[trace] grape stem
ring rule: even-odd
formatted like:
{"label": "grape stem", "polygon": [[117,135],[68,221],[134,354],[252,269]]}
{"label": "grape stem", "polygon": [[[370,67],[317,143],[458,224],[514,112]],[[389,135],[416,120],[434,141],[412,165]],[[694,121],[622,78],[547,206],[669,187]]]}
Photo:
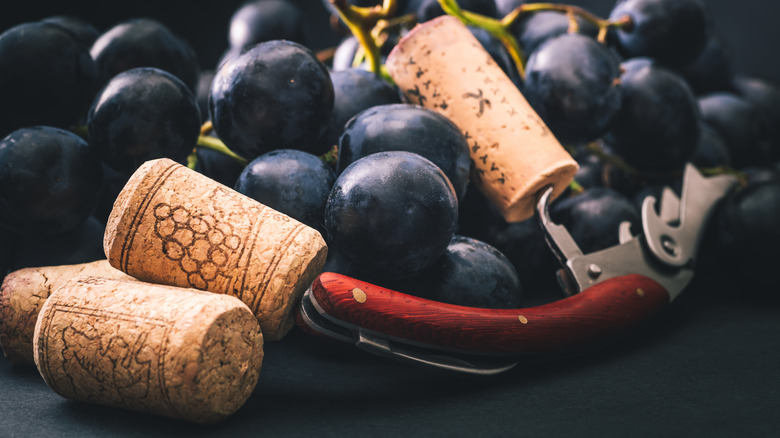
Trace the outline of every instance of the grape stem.
{"label": "grape stem", "polygon": [[377,5],[370,7],[359,7],[351,4],[346,0],[329,0],[332,5],[336,8],[340,17],[358,41],[364,52],[369,69],[371,71],[379,77],[382,77],[381,62],[379,48],[376,38],[372,31],[378,23],[391,17],[395,13],[396,5],[396,0],[383,0],[382,5]]}
{"label": "grape stem", "polygon": [[[244,165],[248,164],[248,160],[240,156],[231,150],[220,139],[208,135],[213,128],[212,121],[207,121],[202,125],[200,134],[195,147],[209,149],[223,154],[234,159]],[[188,164],[191,159],[188,157]]]}

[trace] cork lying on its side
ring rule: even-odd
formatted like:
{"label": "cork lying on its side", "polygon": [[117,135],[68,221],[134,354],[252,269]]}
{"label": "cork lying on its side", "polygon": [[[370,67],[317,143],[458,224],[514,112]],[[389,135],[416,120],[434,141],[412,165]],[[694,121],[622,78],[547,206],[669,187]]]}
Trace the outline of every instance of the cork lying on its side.
{"label": "cork lying on its side", "polygon": [[181,165],[169,159],[147,161],[132,176],[118,197],[107,224],[103,245],[107,256],[113,266],[142,281],[194,288],[235,296],[248,305],[258,319],[266,340],[279,340],[294,326],[294,307],[305,290],[322,270],[327,254],[327,247],[321,235],[316,230]]}
{"label": "cork lying on its side", "polygon": [[67,398],[167,416],[202,423],[213,423],[227,418],[242,406],[256,386],[263,358],[263,338],[258,322],[246,305],[234,297],[175,287],[93,277],[79,277],[68,282],[52,293],[40,311],[34,333],[34,358],[39,371],[48,385],[57,393]]}
{"label": "cork lying on its side", "polygon": [[385,61],[388,72],[410,102],[432,109],[446,116],[458,126],[466,137],[469,145],[473,167],[472,180],[510,223],[533,217],[538,192],[548,185],[554,186],[553,197],[562,193],[572,180],[578,168],[576,161],[568,154],[512,82],[459,19],[446,15],[419,25],[402,38]]}
{"label": "cork lying on its side", "polygon": [[21,269],[8,274],[0,287],[0,345],[7,359],[15,363],[33,365],[33,336],[35,325],[40,309],[52,292],[72,278],[83,275],[88,275],[123,280],[134,280],[133,278],[114,268],[105,259],[93,262],[81,264],[30,268]]}

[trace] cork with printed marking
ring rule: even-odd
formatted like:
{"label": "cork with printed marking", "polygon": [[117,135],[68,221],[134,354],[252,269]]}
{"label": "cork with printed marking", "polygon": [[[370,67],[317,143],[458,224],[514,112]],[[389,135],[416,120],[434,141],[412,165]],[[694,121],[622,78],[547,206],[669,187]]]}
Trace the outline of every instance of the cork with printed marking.
{"label": "cork with printed marking", "polygon": [[14,271],[7,275],[0,288],[0,345],[6,358],[14,363],[30,365],[34,365],[33,354],[33,336],[35,325],[40,309],[52,292],[72,278],[83,275],[90,275],[114,279],[133,280],[133,278],[114,268],[105,259],[93,262],[81,264],[27,268]]}
{"label": "cork with printed marking", "polygon": [[294,325],[294,308],[303,293],[323,267],[327,253],[327,246],[318,231],[169,159],[147,161],[132,176],[117,198],[107,224],[104,239],[104,248],[111,265],[142,281],[199,289],[234,296],[242,300],[257,317],[267,341],[281,339]]}
{"label": "cork with printed marking", "polygon": [[388,72],[410,102],[436,111],[446,116],[459,127],[467,139],[470,149],[472,165],[472,180],[499,210],[508,222],[517,222],[533,216],[538,195],[542,189],[550,185],[554,187],[553,198],[562,193],[571,182],[578,168],[576,161],[568,154],[517,88],[459,19],[446,15],[418,25],[400,41],[387,58],[386,65]]}
{"label": "cork with printed marking", "polygon": [[235,297],[176,287],[87,276],[71,280],[53,292],[40,311],[34,334],[34,361],[44,380],[57,394],[70,399],[161,415],[201,423],[216,423],[238,411],[252,393],[257,383],[263,359],[263,337],[257,320],[247,306]]}

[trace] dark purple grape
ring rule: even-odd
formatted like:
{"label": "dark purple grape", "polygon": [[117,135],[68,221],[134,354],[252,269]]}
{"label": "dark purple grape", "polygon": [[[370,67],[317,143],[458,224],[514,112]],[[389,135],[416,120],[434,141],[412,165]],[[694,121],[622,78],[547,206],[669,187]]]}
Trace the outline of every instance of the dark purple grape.
{"label": "dark purple grape", "polygon": [[72,33],[57,25],[41,22],[19,24],[0,34],[0,99],[3,109],[0,119],[0,136],[4,136],[16,129],[36,125],[46,125],[66,128],[78,122],[85,115],[95,91],[96,67],[87,50]]}
{"label": "dark purple grape", "polygon": [[731,159],[728,147],[722,135],[716,130],[707,124],[702,122],[700,139],[696,149],[691,157],[690,162],[700,168],[713,168],[723,166],[731,166]]}
{"label": "dark purple grape", "polygon": [[216,131],[229,148],[250,161],[266,152],[275,149],[297,149],[316,154],[322,154],[328,147],[325,135],[332,114],[334,97],[333,86],[327,69],[308,48],[293,42],[280,40],[260,43],[239,56],[227,60],[219,70],[212,84],[210,99],[210,115]]}
{"label": "dark purple grape", "polygon": [[15,252],[17,235],[4,227],[0,226],[0,281],[1,283],[9,271],[14,252]]}
{"label": "dark purple grape", "polygon": [[0,141],[0,225],[20,234],[50,236],[72,230],[87,218],[95,208],[102,184],[102,170],[98,156],[83,139],[72,133],[55,127],[38,126],[16,130]]}
{"label": "dark purple grape", "polygon": [[587,190],[581,194],[560,200],[552,205],[550,209],[550,214],[553,221],[567,228],[567,229],[584,254],[611,247],[619,244],[619,229],[620,223],[627,221],[631,223],[631,229],[634,234],[641,230],[641,221],[639,211],[628,198],[609,188],[598,187]]}
{"label": "dark purple grape", "polygon": [[360,113],[348,122],[339,141],[338,174],[360,158],[382,151],[404,151],[413,152],[430,160],[440,168],[451,182],[459,199],[463,197],[468,182],[470,166],[470,156],[467,141],[458,127],[446,117],[432,110],[412,104],[392,104],[372,107]]}
{"label": "dark purple grape", "polygon": [[762,112],[764,117],[767,121],[773,145],[773,160],[780,160],[780,86],[773,81],[762,78],[739,75],[735,77],[733,85],[738,95],[749,102],[756,108]]}
{"label": "dark purple grape", "polygon": [[701,53],[695,58],[680,69],[681,73],[696,94],[700,95],[718,91],[731,91],[734,78],[734,73],[732,53],[721,39],[713,35],[709,37]]}
{"label": "dark purple grape", "polygon": [[[494,0],[458,0],[457,2],[461,9],[490,17],[497,17],[497,12]],[[417,22],[423,22],[428,21],[434,18],[445,14],[439,3],[439,0],[420,0],[416,10]]]}
{"label": "dark purple grape", "polygon": [[73,34],[88,50],[100,35],[100,31],[90,23],[84,19],[76,16],[58,15],[42,19],[42,22],[48,23],[60,26]]}
{"label": "dark purple grape", "polygon": [[198,147],[196,150],[196,162],[194,170],[216,181],[229,187],[233,187],[238,179],[239,176],[246,166],[234,158],[210,149]]}
{"label": "dark purple grape", "polygon": [[609,15],[609,20],[618,20],[626,16],[630,17],[632,23],[615,31],[617,45],[626,58],[637,57],[651,57],[668,66],[682,66],[696,58],[704,47],[707,37],[707,15],[704,4],[699,0],[619,0]]}
{"label": "dark purple grape", "polygon": [[505,16],[511,12],[518,7],[526,3],[525,0],[495,0],[496,10],[496,16],[500,18]]}
{"label": "dark purple grape", "polygon": [[325,162],[315,155],[298,150],[281,149],[269,152],[255,159],[244,168],[235,185],[235,190],[248,196],[267,206],[272,208],[324,233],[324,212],[327,199],[336,178],[335,173]]}
{"label": "dark purple grape", "polygon": [[193,92],[180,80],[168,72],[155,68],[145,67],[132,69],[118,74],[97,95],[89,112],[87,123],[90,141],[104,161],[119,171],[132,172],[147,160],[165,157],[181,162],[194,148],[200,132],[200,116]]}
{"label": "dark purple grape", "polygon": [[725,271],[763,286],[754,290],[750,287],[739,292],[756,295],[765,292],[771,294],[776,290],[777,268],[780,263],[780,226],[780,178],[774,178],[753,183],[727,196],[716,211],[711,224],[707,231],[713,250],[708,251],[710,257],[717,256],[717,261],[713,264],[721,271]]}
{"label": "dark purple grape", "polygon": [[199,73],[199,66],[195,52],[188,42],[174,34],[163,24],[155,20],[147,18],[139,18],[122,22],[103,33],[92,46],[90,52],[98,67],[100,85],[104,84],[119,73],[138,67],[154,67],[168,72],[179,78],[194,92],[197,88]]}
{"label": "dark purple grape", "polygon": [[564,143],[576,143],[592,141],[600,137],[605,133],[613,118],[620,108],[622,92],[619,85],[620,65],[618,60],[609,49],[592,38],[577,34],[567,34],[550,39],[530,55],[526,68],[526,76],[524,84],[524,94],[530,103],[558,139]]}
{"label": "dark purple grape", "polygon": [[205,70],[200,72],[198,84],[195,94],[201,120],[204,122],[209,119],[209,114],[208,110],[209,104],[209,96],[212,83],[216,73],[212,70]]}
{"label": "dark purple grape", "polygon": [[339,71],[353,68],[353,64],[355,56],[360,46],[359,42],[355,37],[350,35],[342,39],[336,47],[332,61],[332,65],[331,67],[332,71]]}
{"label": "dark purple grape", "polygon": [[590,188],[603,186],[603,179],[604,165],[603,160],[596,155],[580,147],[576,150],[572,157],[576,160],[580,167],[575,175],[574,180],[581,186],[586,189]]}
{"label": "dark purple grape", "polygon": [[105,226],[91,215],[73,230],[53,236],[32,235],[19,237],[17,249],[13,256],[11,270],[34,267],[79,264],[101,260],[106,258],[103,247],[103,238]]}
{"label": "dark purple grape", "polygon": [[[535,286],[534,289],[550,289],[549,298],[553,299],[560,298],[560,291],[555,286],[555,271],[561,267],[545,240],[544,235],[537,218],[533,217],[520,222],[508,223],[501,231],[497,233],[489,243],[505,255],[517,271],[522,284],[530,286]],[[536,290],[534,299],[539,299],[540,291]]]}
{"label": "dark purple grape", "polygon": [[105,225],[113,209],[113,206],[119,194],[133,174],[129,171],[119,171],[109,166],[108,164],[101,160],[101,165],[103,177],[103,181],[102,188],[95,210],[92,215],[100,222]]}
{"label": "dark purple grape", "polygon": [[[340,41],[336,48],[332,62],[332,70],[336,71],[348,69],[355,67],[365,69],[367,64],[364,60],[359,66],[354,66],[354,61],[360,46],[358,40],[353,36],[347,36]],[[387,39],[382,44],[379,48],[380,52],[380,62],[384,63],[387,57],[400,39],[403,34],[397,33],[391,33]]]}
{"label": "dark purple grape", "polygon": [[416,285],[415,289],[420,289],[424,297],[441,302],[463,306],[483,308],[517,308],[521,306],[522,290],[521,282],[517,272],[506,256],[489,244],[469,237],[455,235],[443,254],[433,265],[415,278]]}
{"label": "dark purple grape", "polygon": [[420,155],[403,151],[391,151],[372,154],[354,162],[338,177],[328,198],[325,213],[325,222],[329,244],[365,271],[392,278],[409,277],[432,265],[445,251],[454,234],[458,219],[456,194],[445,174],[433,163]]}
{"label": "dark purple grape", "polygon": [[[513,27],[513,33],[517,40],[521,48],[526,59],[528,59],[533,52],[545,42],[553,38],[569,33],[570,23],[568,16],[563,13],[555,11],[538,11],[527,15],[520,19]],[[589,36],[595,37],[599,30],[591,23],[578,17],[577,20],[579,27],[578,33]]]}
{"label": "dark purple grape", "polygon": [[333,71],[330,74],[334,90],[334,106],[329,129],[329,144],[334,145],[338,143],[338,139],[342,133],[348,120],[362,111],[375,106],[388,104],[401,103],[401,99],[398,89],[381,78],[366,70],[350,68],[345,70]]}
{"label": "dark purple grape", "polygon": [[625,72],[621,76],[621,84],[623,95],[621,108],[616,115],[605,139],[614,152],[629,164],[642,171],[651,172],[672,172],[681,170],[692,155],[698,144],[700,132],[700,116],[696,98],[688,85],[681,76],[646,59],[639,58],[621,63]]}
{"label": "dark purple grape", "polygon": [[304,19],[303,14],[299,7],[292,3],[284,0],[250,0],[241,5],[234,13],[231,18],[229,28],[229,42],[231,47],[238,48],[247,48],[261,42],[284,39],[303,44],[304,32]]}
{"label": "dark purple grape", "polygon": [[733,165],[737,168],[764,162],[773,156],[770,128],[763,114],[754,106],[746,100],[733,93],[723,92],[718,92],[701,96],[698,100],[702,120],[719,132],[723,138],[729,150]]}
{"label": "dark purple grape", "polygon": [[459,220],[457,234],[462,235],[484,241],[491,244],[494,244],[493,236],[506,226],[506,222],[496,206],[486,197],[474,183],[470,182],[467,186],[465,194],[459,201],[458,207],[459,211],[458,216]]}

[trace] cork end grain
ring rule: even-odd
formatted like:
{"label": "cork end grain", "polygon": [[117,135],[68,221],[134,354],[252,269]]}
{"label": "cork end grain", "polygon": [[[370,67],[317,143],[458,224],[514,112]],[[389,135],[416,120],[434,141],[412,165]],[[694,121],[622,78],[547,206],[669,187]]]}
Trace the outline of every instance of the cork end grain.
{"label": "cork end grain", "polygon": [[70,399],[150,413],[201,423],[213,423],[223,420],[240,408],[255,388],[263,359],[263,338],[257,320],[245,304],[233,297],[183,288],[93,277],[79,277],[68,282],[52,294],[42,308],[35,327],[34,344],[35,363],[44,380],[56,393]]}

